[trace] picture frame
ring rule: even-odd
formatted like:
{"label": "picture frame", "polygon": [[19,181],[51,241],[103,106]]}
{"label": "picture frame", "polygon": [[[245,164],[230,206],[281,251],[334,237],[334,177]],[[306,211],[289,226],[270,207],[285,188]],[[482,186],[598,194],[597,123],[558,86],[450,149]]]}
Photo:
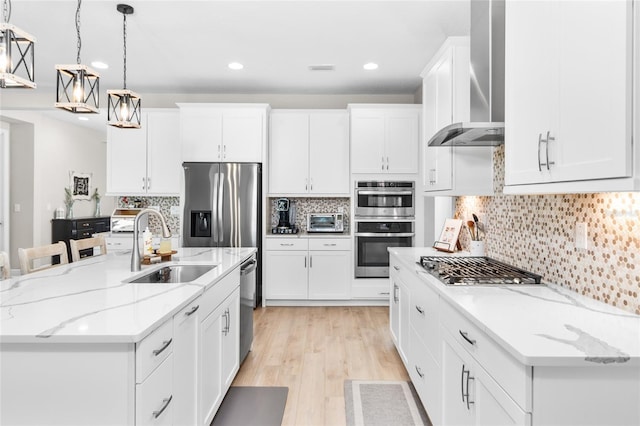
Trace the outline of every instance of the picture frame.
{"label": "picture frame", "polygon": [[440,251],[450,252],[454,252],[456,248],[460,249],[459,236],[462,226],[462,220],[450,218],[445,220],[442,232],[438,240],[434,242],[433,248]]}
{"label": "picture frame", "polygon": [[83,173],[74,171],[70,171],[70,182],[69,186],[74,200],[90,200],[92,196],[93,189],[92,184],[92,173]]}

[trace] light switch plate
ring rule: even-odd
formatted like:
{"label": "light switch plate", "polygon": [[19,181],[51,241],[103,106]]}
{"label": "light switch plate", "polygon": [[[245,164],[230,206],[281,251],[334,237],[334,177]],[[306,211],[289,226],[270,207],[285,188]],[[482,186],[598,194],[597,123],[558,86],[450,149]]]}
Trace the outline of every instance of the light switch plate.
{"label": "light switch plate", "polygon": [[575,245],[577,249],[587,249],[587,226],[585,222],[576,222],[575,233]]}

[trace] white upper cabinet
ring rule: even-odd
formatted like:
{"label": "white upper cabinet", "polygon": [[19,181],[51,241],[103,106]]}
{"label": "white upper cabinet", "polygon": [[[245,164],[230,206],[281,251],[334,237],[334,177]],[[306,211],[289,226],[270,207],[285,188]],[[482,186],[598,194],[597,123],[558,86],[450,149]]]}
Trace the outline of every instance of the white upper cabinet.
{"label": "white upper cabinet", "polygon": [[345,195],[349,193],[349,121],[347,112],[343,110],[273,110],[270,115],[269,182],[269,194],[306,195]]}
{"label": "white upper cabinet", "polygon": [[182,161],[205,162],[263,162],[263,151],[266,144],[266,119],[268,106],[263,104],[177,104],[180,108],[180,140],[182,148]]}
{"label": "white upper cabinet", "polygon": [[449,37],[423,71],[423,127],[424,131],[423,152],[424,159],[423,178],[423,188],[426,193],[432,192],[436,195],[493,195],[493,147],[429,147],[427,143],[439,130],[452,123],[470,121],[470,54],[468,37]]}
{"label": "white upper cabinet", "polygon": [[633,150],[632,79],[637,78],[638,70],[633,64],[633,28],[632,1],[589,2],[566,2],[546,1],[528,2],[508,1],[506,5],[506,41],[505,192],[568,192],[630,190],[640,188],[631,178],[634,173]]}
{"label": "white upper cabinet", "polygon": [[124,129],[108,126],[107,131],[107,195],[179,195],[181,188],[181,172],[179,133],[179,113],[175,110],[143,112],[141,129]]}
{"label": "white upper cabinet", "polygon": [[349,106],[351,117],[351,173],[419,173],[418,148],[421,134],[420,123],[421,105],[387,105],[353,104]]}

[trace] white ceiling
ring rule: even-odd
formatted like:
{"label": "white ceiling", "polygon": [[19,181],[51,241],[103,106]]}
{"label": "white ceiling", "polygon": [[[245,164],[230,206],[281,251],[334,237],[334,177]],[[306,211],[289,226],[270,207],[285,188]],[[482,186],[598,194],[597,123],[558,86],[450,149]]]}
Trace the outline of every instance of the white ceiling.
{"label": "white ceiling", "polygon": [[[116,9],[117,3],[127,3],[136,9],[127,19],[127,88],[137,92],[144,98],[145,94],[179,93],[186,94],[228,93],[247,94],[414,94],[419,88],[421,71],[447,36],[469,34],[469,0],[371,1],[320,0],[252,1],[237,0],[181,1],[127,0],[117,1],[83,0],[81,11],[82,63],[88,65],[96,59],[109,64],[109,69],[101,71],[100,90],[104,102],[106,90],[123,88],[123,61],[122,16]],[[76,63],[75,0],[13,0],[10,23],[36,36],[36,92],[50,92],[55,99],[55,64]],[[308,71],[311,64],[335,64],[335,71]],[[232,61],[244,63],[244,70],[234,72],[226,67]],[[365,62],[378,62],[379,70],[366,72],[362,67]]]}

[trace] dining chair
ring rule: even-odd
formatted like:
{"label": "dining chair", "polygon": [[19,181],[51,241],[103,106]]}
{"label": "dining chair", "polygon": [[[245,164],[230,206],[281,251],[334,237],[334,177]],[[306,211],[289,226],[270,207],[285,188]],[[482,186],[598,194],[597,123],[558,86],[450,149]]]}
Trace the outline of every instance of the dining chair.
{"label": "dining chair", "polygon": [[[90,248],[94,248],[99,247],[100,251],[99,255],[103,255],[107,253],[106,244],[104,236],[100,235],[99,236],[77,240],[69,240],[70,245],[72,262],[75,262],[81,260],[81,256],[80,251],[85,250]],[[94,249],[94,256],[96,255]]]}
{"label": "dining chair", "polygon": [[66,244],[61,241],[53,244],[24,249],[19,247],[18,251],[21,273],[22,275],[58,266],[49,263],[42,266],[34,267],[33,262],[35,260],[47,258],[58,255],[60,256],[60,264],[67,264],[69,263]]}
{"label": "dining chair", "polygon": [[10,272],[10,262],[9,257],[7,252],[1,251],[0,252],[0,280],[2,280],[10,278],[11,273]]}

